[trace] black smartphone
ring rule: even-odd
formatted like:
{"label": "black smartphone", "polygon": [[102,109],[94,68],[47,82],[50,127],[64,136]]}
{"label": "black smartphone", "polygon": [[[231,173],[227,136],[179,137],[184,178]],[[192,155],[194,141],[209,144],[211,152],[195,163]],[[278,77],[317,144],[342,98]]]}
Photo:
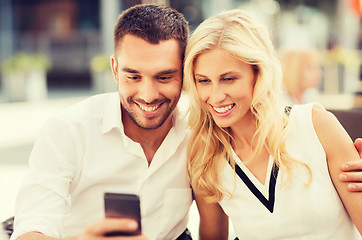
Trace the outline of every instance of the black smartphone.
{"label": "black smartphone", "polygon": [[138,229],[132,232],[126,232],[120,231],[107,233],[106,236],[124,236],[141,235],[141,222],[140,203],[139,196],[135,194],[118,193],[106,192],[104,194],[104,198],[105,214],[106,218],[127,218],[134,219],[138,224]]}

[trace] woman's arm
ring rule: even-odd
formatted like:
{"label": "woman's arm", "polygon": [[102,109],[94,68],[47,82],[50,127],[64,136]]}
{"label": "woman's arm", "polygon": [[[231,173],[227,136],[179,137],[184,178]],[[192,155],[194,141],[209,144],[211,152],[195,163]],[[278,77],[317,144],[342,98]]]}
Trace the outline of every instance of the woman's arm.
{"label": "woman's arm", "polygon": [[41,233],[37,232],[31,232],[24,234],[17,238],[16,240],[57,240],[57,239],[52,237],[46,236]]}
{"label": "woman's arm", "polygon": [[361,234],[362,234],[362,192],[356,192],[354,193],[347,190],[347,182],[342,182],[339,180],[339,176],[342,172],[341,167],[346,160],[354,161],[359,159],[359,155],[354,146],[352,140],[333,114],[317,107],[313,109],[313,123],[318,137],[325,151],[330,175],[336,189],[342,201],[352,220]]}
{"label": "woman's arm", "polygon": [[208,203],[200,196],[195,195],[195,198],[199,213],[200,217],[199,234],[199,240],[212,240],[216,239],[223,240],[223,239],[228,240],[228,216],[224,212],[218,203]]}

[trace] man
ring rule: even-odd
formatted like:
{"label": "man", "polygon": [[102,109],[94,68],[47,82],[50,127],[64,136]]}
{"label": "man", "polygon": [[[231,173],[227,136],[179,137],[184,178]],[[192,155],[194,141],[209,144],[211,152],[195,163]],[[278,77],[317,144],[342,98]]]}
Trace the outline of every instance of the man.
{"label": "man", "polygon": [[[184,51],[188,36],[187,22],[181,14],[165,6],[139,5],[125,11],[120,17],[115,27],[114,36],[115,52],[111,59],[113,74],[118,86],[118,95],[112,93],[95,96],[67,109],[64,113],[48,121],[36,142],[29,163],[29,173],[18,195],[15,223],[15,231],[11,239],[27,240],[58,239],[79,240],[104,239],[107,232],[120,231],[132,231],[137,228],[137,223],[127,219],[104,219],[103,193],[110,190],[129,191],[138,192],[141,200],[142,224],[143,235],[132,238],[135,239],[190,239],[186,230],[188,211],[192,201],[192,195],[186,172],[186,147],[188,139],[185,124],[175,109],[180,96],[182,85],[182,67]],[[127,237],[118,237],[113,239],[123,239]]]}
{"label": "man", "polygon": [[187,140],[186,125],[175,109],[181,93],[183,75],[182,70],[184,51],[189,34],[188,23],[180,13],[168,7],[153,5],[140,5],[127,10],[119,18],[114,31],[115,52],[111,59],[113,74],[118,86],[118,93],[98,95],[73,106],[57,117],[48,121],[36,142],[29,163],[30,167],[29,174],[19,193],[15,218],[15,229],[12,239],[95,239],[103,237],[105,233],[120,228],[128,226],[134,222],[104,220],[103,194],[107,191],[115,191],[138,192],[141,201],[142,225],[142,232],[152,239],[188,239],[186,229],[189,209],[192,202],[192,195],[186,171],[186,150]]}

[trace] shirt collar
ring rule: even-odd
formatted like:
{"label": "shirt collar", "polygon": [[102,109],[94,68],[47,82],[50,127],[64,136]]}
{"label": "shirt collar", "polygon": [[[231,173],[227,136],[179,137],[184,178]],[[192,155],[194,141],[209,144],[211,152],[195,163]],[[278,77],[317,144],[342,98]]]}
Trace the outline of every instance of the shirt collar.
{"label": "shirt collar", "polygon": [[180,140],[184,140],[183,139],[185,135],[185,132],[187,128],[186,123],[186,118],[184,114],[180,112],[178,108],[176,108],[173,113],[172,119],[173,123],[173,128],[170,130],[174,129],[174,130],[176,134]]}
{"label": "shirt collar", "polygon": [[120,105],[120,101],[119,96],[117,92],[113,93],[111,93],[109,100],[105,106],[102,124],[102,134],[104,134],[110,131],[114,128],[118,128],[119,130],[123,132],[123,127],[121,124],[121,116],[120,111],[121,113]]}

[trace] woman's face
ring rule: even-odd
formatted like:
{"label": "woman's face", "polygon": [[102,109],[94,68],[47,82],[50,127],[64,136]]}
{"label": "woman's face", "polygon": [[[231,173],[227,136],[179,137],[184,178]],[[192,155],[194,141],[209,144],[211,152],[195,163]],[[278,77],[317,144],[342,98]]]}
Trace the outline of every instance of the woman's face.
{"label": "woman's face", "polygon": [[244,116],[253,114],[249,111],[253,94],[253,90],[255,82],[255,75],[252,66],[241,61],[231,56],[224,50],[220,48],[215,48],[202,54],[196,59],[194,67],[194,78],[199,99],[207,108],[212,115],[217,125],[221,127],[232,127],[243,121]]}
{"label": "woman's face", "polygon": [[304,90],[311,88],[317,88],[320,84],[322,77],[322,71],[316,60],[315,60],[311,58],[305,63],[302,73],[301,89],[302,88]]}

